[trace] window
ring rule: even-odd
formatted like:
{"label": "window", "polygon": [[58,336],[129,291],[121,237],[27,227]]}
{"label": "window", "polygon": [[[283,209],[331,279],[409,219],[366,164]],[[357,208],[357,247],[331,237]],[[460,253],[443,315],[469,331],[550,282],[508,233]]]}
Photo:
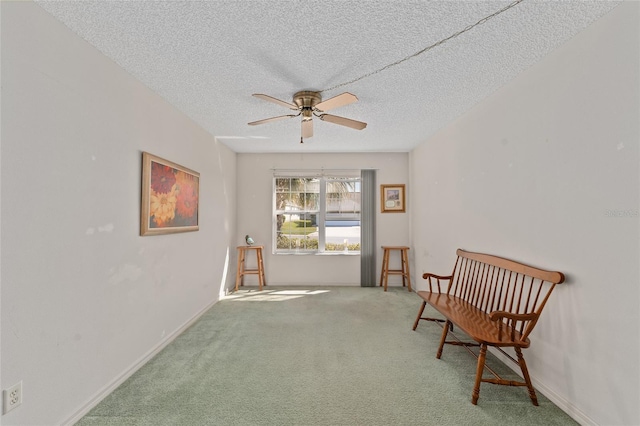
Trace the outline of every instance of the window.
{"label": "window", "polygon": [[360,178],[351,176],[283,176],[274,178],[274,253],[360,253],[360,220],[361,186]]}

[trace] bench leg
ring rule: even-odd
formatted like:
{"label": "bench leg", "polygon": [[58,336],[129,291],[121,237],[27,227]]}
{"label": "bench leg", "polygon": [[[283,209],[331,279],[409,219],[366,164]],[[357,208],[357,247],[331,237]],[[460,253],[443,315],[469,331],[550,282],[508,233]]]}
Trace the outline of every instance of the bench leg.
{"label": "bench leg", "polygon": [[476,405],[479,397],[480,386],[482,379],[486,357],[487,348],[487,344],[482,344],[479,352],[475,383],[472,396],[472,404]]}
{"label": "bench leg", "polygon": [[530,397],[534,406],[539,406],[536,394],[531,382],[526,363],[522,354],[521,348],[517,347],[515,349],[520,367],[522,371],[525,381],[527,385]]}
{"label": "bench leg", "polygon": [[[426,302],[422,302],[422,304],[417,317],[414,323],[413,328],[414,332],[416,330],[420,320],[425,320],[434,322],[439,323],[446,323],[446,320],[437,318],[421,317],[424,312],[426,306]],[[448,323],[449,331],[453,332],[454,328],[453,323],[450,322]]]}
{"label": "bench leg", "polygon": [[446,338],[449,330],[452,324],[449,320],[447,320],[444,325],[440,343],[437,353],[436,358],[440,360],[442,353]]}
{"label": "bench leg", "polygon": [[417,317],[415,321],[413,326],[413,330],[415,331],[418,325],[420,319],[426,306],[426,302],[423,301]]}

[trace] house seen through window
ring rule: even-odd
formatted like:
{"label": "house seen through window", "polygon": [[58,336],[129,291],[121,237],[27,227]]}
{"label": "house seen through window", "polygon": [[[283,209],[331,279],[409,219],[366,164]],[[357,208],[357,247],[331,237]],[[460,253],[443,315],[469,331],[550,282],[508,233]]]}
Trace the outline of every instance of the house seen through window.
{"label": "house seen through window", "polygon": [[360,221],[361,183],[359,177],[330,176],[300,176],[290,177],[274,177],[274,253],[360,253]]}

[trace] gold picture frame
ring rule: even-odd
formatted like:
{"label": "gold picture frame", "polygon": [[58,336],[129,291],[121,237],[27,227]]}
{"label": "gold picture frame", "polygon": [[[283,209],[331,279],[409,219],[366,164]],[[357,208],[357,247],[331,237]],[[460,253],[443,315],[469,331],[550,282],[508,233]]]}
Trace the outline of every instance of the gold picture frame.
{"label": "gold picture frame", "polygon": [[381,196],[380,201],[382,213],[403,213],[406,211],[405,184],[389,184],[385,185],[381,185]]}
{"label": "gold picture frame", "polygon": [[199,173],[170,161],[158,157],[147,152],[142,152],[142,179],[141,222],[140,235],[142,236],[195,231],[199,231]]}

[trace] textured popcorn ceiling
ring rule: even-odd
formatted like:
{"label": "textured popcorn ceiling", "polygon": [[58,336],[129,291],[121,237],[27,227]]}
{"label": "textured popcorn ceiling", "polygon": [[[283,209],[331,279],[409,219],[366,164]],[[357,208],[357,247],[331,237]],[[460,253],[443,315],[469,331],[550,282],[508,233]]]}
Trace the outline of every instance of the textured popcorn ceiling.
{"label": "textured popcorn ceiling", "polygon": [[549,1],[527,0],[472,30],[413,59],[349,85],[322,94],[324,100],[346,91],[357,95],[360,101],[329,112],[369,123],[366,129],[359,131],[315,119],[315,136],[300,144],[300,118],[296,118],[250,127],[248,122],[290,113],[286,108],[250,96],[260,92],[289,102],[298,90],[323,90],[364,75],[416,52],[482,19],[511,3],[502,1],[463,2],[445,1],[382,1],[360,0],[338,1],[236,1],[37,1],[38,4],[236,152],[338,152],[409,151],[474,106],[616,6],[619,2],[591,1]]}

